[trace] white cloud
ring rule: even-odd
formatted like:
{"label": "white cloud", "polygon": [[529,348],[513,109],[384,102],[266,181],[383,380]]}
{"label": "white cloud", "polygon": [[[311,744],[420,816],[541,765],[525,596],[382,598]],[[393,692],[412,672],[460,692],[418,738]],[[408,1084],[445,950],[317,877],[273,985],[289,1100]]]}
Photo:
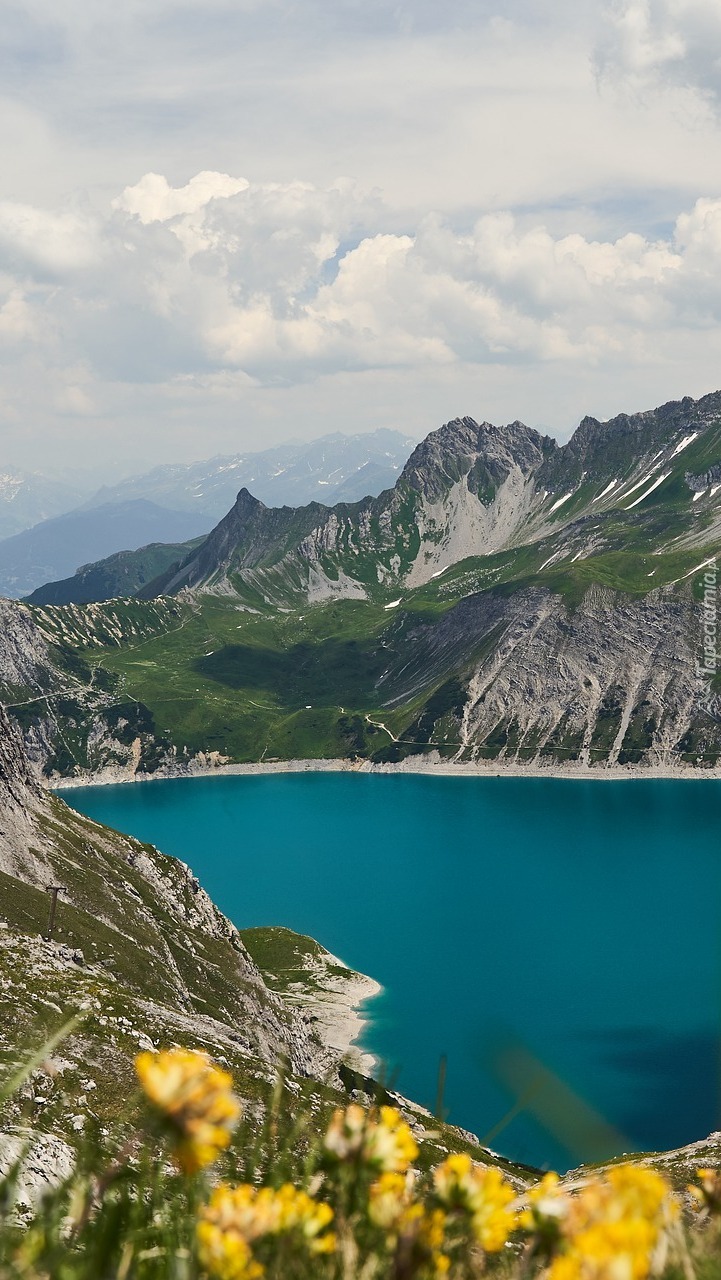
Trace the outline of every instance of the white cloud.
{"label": "white cloud", "polygon": [[721,104],[721,9],[716,0],[617,0],[606,9],[607,28],[595,54],[601,75],[627,80],[638,89],[653,85],[673,86],[698,92],[717,106]]}
{"label": "white cloud", "polygon": [[[108,339],[112,339],[113,301],[144,315],[139,337],[146,352],[154,316],[157,320],[158,380],[168,374],[166,358],[176,344],[187,355],[194,350],[196,367],[227,366],[262,382],[302,381],[332,370],[461,362],[484,363],[522,358],[544,361],[595,360],[626,347],[640,358],[650,335],[676,322],[703,324],[709,299],[696,303],[699,263],[715,251],[721,205],[706,199],[679,220],[675,238],[656,241],[631,233],[609,242],[590,241],[577,233],[556,238],[544,227],[523,228],[511,214],[486,214],[468,232],[458,233],[439,216],[427,216],[410,235],[380,229],[361,235],[357,224],[384,214],[345,183],[323,191],[309,184],[256,184],[205,173],[176,192],[155,174],[123,193],[105,230],[109,270],[119,274],[102,304]],[[706,273],[706,293],[719,296],[712,269]],[[142,378],[153,377],[144,360]],[[121,360],[127,344],[116,344]]]}
{"label": "white cloud", "polygon": [[38,453],[54,437],[58,450],[97,448],[170,458],[204,424],[208,450],[241,444],[253,426],[267,438],[332,430],[337,424],[427,426],[456,412],[517,416],[562,430],[583,413],[649,405],[668,395],[707,391],[718,380],[719,252],[721,129],[715,112],[721,39],[719,0],[508,0],[500,17],[496,0],[303,0],[133,0],[113,6],[10,0],[3,29],[0,156],[0,357],[3,373],[0,449]]}
{"label": "white cloud", "polygon": [[112,207],[138,217],[141,223],[164,222],[179,215],[192,214],[204,208],[214,198],[224,199],[248,189],[249,183],[244,179],[233,179],[229,175],[205,171],[196,175],[182,188],[172,188],[164,176],[149,172],[134,186],[126,188],[120,197],[112,202]]}
{"label": "white cloud", "polygon": [[[531,371],[558,384],[604,370],[619,385],[648,384],[647,404],[657,401],[656,385],[694,352],[688,367],[711,388],[718,379],[718,322],[721,317],[721,200],[705,196],[678,217],[672,234],[654,239],[633,232],[609,241],[553,232],[508,213],[488,213],[461,231],[440,214],[428,215],[402,233],[383,224],[394,221],[376,198],[367,199],[347,182],[324,188],[301,182],[262,184],[207,171],[178,188],[151,174],[113,200],[105,218],[92,219],[0,205],[0,244],[5,274],[0,280],[0,358],[8,362],[27,416],[55,413],[85,419],[122,412],[108,405],[162,399],[165,414],[205,401],[216,406],[225,386],[246,394],[350,378],[368,390],[367,377],[404,376],[410,388],[429,378],[440,386],[450,370],[460,387],[476,376],[498,380],[503,369]],[[685,376],[676,393],[692,391]]]}
{"label": "white cloud", "polygon": [[0,202],[0,257],[10,254],[17,263],[26,262],[29,270],[62,274],[70,273],[92,265],[99,254],[97,219],[87,215],[73,212],[52,212],[7,200]]}

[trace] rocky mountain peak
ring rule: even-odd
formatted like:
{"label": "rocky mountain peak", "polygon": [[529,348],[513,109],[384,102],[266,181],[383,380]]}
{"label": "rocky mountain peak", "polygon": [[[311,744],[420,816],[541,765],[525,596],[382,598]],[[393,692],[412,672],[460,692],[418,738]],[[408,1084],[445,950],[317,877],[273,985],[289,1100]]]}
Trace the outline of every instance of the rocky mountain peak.
{"label": "rocky mountain peak", "polygon": [[501,426],[485,421],[478,423],[471,417],[465,416],[450,421],[431,434],[417,446],[404,468],[401,478],[409,487],[420,492],[430,501],[438,501],[454,483],[465,476],[469,477],[469,489],[482,495],[485,490],[499,487],[516,466],[527,475],[544,461],[548,449],[555,447],[555,442],[519,421]]}
{"label": "rocky mountain peak", "polygon": [[604,421],[588,416],[584,417],[569,441],[558,453],[565,467],[572,465],[600,473],[612,468],[664,447],[677,435],[686,431],[701,430],[721,414],[721,392],[713,392],[697,400],[687,397],[677,401],[670,401],[654,409],[636,413],[622,413]]}

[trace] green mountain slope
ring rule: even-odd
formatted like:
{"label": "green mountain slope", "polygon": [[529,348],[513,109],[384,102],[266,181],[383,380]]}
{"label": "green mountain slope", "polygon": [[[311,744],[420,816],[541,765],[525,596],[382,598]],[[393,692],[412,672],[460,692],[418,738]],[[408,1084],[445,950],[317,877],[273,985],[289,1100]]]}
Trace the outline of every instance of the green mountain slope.
{"label": "green mountain slope", "polygon": [[81,567],[71,577],[39,587],[27,597],[27,602],[33,604],[83,604],[104,601],[120,597],[132,597],[145,586],[195,550],[205,538],[197,538],[185,543],[153,543],[134,551],[122,551],[104,559]]}

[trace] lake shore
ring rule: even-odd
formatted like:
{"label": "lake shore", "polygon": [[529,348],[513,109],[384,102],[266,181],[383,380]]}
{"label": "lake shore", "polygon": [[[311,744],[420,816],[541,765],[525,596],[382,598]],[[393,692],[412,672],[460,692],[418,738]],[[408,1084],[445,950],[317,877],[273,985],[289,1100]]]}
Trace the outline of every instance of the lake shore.
{"label": "lake shore", "polygon": [[382,993],[383,987],[372,978],[348,968],[341,959],[322,948],[322,953],[308,970],[308,983],[291,984],[284,994],[284,1000],[311,1014],[319,1039],[335,1058],[340,1058],[363,1075],[372,1076],[378,1065],[378,1058],[359,1047],[369,1021],[364,1012],[365,1003]]}
{"label": "lake shore", "polygon": [[162,767],[152,774],[138,774],[121,767],[114,767],[70,778],[64,777],[53,778],[46,784],[55,792],[81,787],[140,783],[181,778],[265,775],[316,772],[347,772],[371,774],[411,774],[454,777],[476,777],[481,778],[518,777],[596,781],[611,781],[651,779],[700,781],[721,780],[721,766],[698,768],[687,766],[598,765],[590,766],[576,764],[500,761],[477,762],[441,760],[436,752],[409,758],[395,764],[373,764],[367,760],[355,761],[344,759],[310,759],[267,761],[238,764],[204,760],[187,764]]}

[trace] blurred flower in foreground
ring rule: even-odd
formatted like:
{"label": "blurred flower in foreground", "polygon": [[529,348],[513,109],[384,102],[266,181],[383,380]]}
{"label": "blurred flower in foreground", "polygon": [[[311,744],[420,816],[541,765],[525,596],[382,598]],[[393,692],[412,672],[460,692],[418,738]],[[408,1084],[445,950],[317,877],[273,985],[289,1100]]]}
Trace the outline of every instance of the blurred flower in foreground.
{"label": "blurred flower in foreground", "polygon": [[515,1213],[508,1207],[516,1197],[514,1190],[505,1180],[497,1169],[474,1163],[467,1154],[456,1154],[449,1157],[433,1171],[434,1188],[442,1204],[450,1210],[458,1210],[469,1213],[474,1236],[485,1251],[494,1252],[501,1250],[515,1226]]}
{"label": "blurred flower in foreground", "polygon": [[326,1230],[333,1218],[333,1211],[327,1204],[316,1201],[304,1191],[297,1189],[290,1184],[285,1184],[275,1194],[278,1211],[279,1223],[277,1230],[281,1232],[299,1230],[308,1248],[314,1253],[329,1253],[335,1250],[335,1236]]}
{"label": "blurred flower in foreground", "polygon": [[721,1214],[721,1171],[710,1169],[697,1169],[696,1177],[701,1186],[689,1185],[687,1189],[693,1199],[695,1208],[702,1211],[705,1216],[716,1216]]}
{"label": "blurred flower in foreground", "polygon": [[340,1109],[335,1111],[325,1137],[325,1149],[339,1161],[348,1162],[358,1160],[383,1172],[404,1173],[418,1154],[418,1148],[409,1127],[395,1108],[384,1106],[379,1109],[368,1112],[358,1104],[352,1104],[344,1110]]}
{"label": "blurred flower in foreground", "polygon": [[568,1252],[560,1255],[554,1260],[548,1273],[550,1280],[641,1280],[650,1274],[655,1235],[651,1224],[641,1219],[622,1220],[594,1224],[577,1234]]}
{"label": "blurred flower in foreground", "polygon": [[335,1248],[335,1236],[326,1230],[333,1217],[333,1211],[328,1205],[315,1201],[306,1193],[287,1183],[277,1191],[267,1187],[258,1188],[245,1184],[234,1188],[222,1183],[212,1194],[208,1202],[201,1210],[196,1230],[199,1259],[203,1268],[218,1280],[255,1280],[264,1274],[264,1267],[253,1258],[252,1245],[267,1236],[298,1231],[306,1247],[314,1254],[331,1253]]}
{"label": "blurred flower in foreground", "polygon": [[547,1273],[549,1280],[643,1280],[651,1274],[659,1274],[666,1264],[670,1229],[678,1217],[679,1207],[668,1182],[653,1170],[638,1166],[618,1165],[585,1182],[576,1193],[566,1196],[555,1189],[555,1183],[546,1179],[529,1197],[529,1207],[522,1216],[522,1223],[543,1243],[541,1232],[548,1229],[549,1207],[560,1224],[560,1235],[555,1256]]}
{"label": "blurred flower in foreground", "polygon": [[519,1217],[519,1225],[530,1234],[532,1241],[532,1254],[548,1262],[556,1252],[563,1238],[563,1226],[570,1207],[570,1199],[567,1192],[561,1189],[559,1175],[550,1171],[527,1194],[525,1198],[526,1205]]}
{"label": "blurred flower in foreground", "polygon": [[449,1258],[442,1252],[445,1239],[446,1214],[441,1210],[426,1208],[414,1199],[414,1175],[386,1172],[369,1189],[368,1211],[371,1222],[386,1231],[388,1245],[395,1251],[397,1263],[404,1258],[409,1274],[416,1274],[411,1262],[421,1266],[429,1263],[434,1276],[446,1276],[450,1266]]}
{"label": "blurred flower in foreground", "polygon": [[232,1077],[212,1063],[207,1054],[197,1051],[176,1048],[159,1052],[141,1052],[136,1059],[136,1070],[145,1094],[173,1131],[175,1139],[175,1157],[183,1173],[193,1173],[211,1163],[229,1143],[232,1131],[240,1116],[240,1103],[232,1090]]}
{"label": "blurred flower in foreground", "polygon": [[395,1231],[402,1220],[414,1207],[412,1175],[404,1175],[399,1173],[387,1172],[371,1185],[369,1192],[369,1217],[374,1224],[389,1231]]}

